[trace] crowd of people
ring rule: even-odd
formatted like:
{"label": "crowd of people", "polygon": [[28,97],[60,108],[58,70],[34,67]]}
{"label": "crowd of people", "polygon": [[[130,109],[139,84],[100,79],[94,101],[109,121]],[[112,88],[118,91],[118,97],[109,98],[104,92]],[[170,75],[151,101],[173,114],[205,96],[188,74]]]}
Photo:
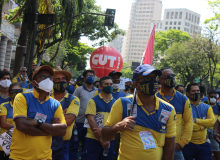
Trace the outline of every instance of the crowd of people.
{"label": "crowd of people", "polygon": [[0,160],[74,160],[78,159],[87,160],[140,160],[144,159],[157,160],[211,160],[213,155],[216,160],[220,160],[220,152],[219,148],[220,140],[220,112],[219,91],[215,90],[209,91],[207,98],[205,95],[205,88],[196,83],[190,83],[185,89],[183,85],[175,85],[175,75],[171,69],[165,68],[159,70],[150,65],[146,64],[137,67],[133,73],[133,79],[124,78],[124,85],[121,81],[123,76],[121,72],[113,71],[98,80],[95,81],[95,74],[93,70],[85,70],[81,76],[74,80],[70,72],[62,70],[54,70],[49,66],[41,66],[37,68],[31,68],[32,72],[28,77],[26,67],[21,67],[20,72],[12,79],[10,72],[6,70],[0,71],[0,134],[2,135],[10,131],[13,132],[11,141],[10,154],[8,155],[5,149],[3,141],[4,137],[0,135]]}

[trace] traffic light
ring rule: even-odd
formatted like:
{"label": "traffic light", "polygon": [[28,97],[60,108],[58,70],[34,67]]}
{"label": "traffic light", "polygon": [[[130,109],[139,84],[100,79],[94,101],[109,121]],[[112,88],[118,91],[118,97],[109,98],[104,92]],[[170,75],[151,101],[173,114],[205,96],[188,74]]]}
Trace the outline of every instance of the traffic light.
{"label": "traffic light", "polygon": [[105,16],[105,21],[104,25],[107,26],[113,27],[114,26],[114,22],[115,14],[116,10],[114,9],[107,9],[106,12],[106,14],[112,15],[114,16]]}

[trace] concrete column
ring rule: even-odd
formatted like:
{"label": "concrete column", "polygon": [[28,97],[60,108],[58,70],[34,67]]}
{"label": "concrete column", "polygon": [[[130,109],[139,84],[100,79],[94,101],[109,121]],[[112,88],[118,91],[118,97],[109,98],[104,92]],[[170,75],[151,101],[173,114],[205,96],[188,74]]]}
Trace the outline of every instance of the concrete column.
{"label": "concrete column", "polygon": [[6,52],[8,38],[3,36],[1,37],[0,46],[0,69],[3,70],[4,68],[4,64]]}
{"label": "concrete column", "polygon": [[6,52],[5,61],[4,68],[8,70],[9,72],[10,70],[11,59],[12,53],[12,42],[10,39],[7,43],[7,47]]}

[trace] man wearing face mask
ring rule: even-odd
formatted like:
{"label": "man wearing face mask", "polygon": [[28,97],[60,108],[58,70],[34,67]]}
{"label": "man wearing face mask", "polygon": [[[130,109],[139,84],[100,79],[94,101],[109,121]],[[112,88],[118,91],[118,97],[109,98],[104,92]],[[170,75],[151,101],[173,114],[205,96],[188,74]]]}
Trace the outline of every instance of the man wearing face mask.
{"label": "man wearing face mask", "polygon": [[0,104],[4,103],[9,101],[8,90],[11,83],[11,76],[10,72],[6,71],[0,71]]}
{"label": "man wearing face mask", "polygon": [[[212,107],[215,118],[215,122],[217,120],[220,113],[219,110],[220,112],[220,105],[217,101],[217,94],[216,90],[215,90],[208,92],[208,96],[209,100],[204,102],[206,104],[210,105]],[[212,150],[214,154],[216,160],[220,160],[220,157],[219,146],[216,140],[214,139],[213,134],[213,128],[214,126],[210,127],[208,127],[207,130],[207,136],[208,136],[211,143]]]}
{"label": "man wearing face mask", "polygon": [[177,85],[175,88],[175,90],[181,93],[181,94],[185,94],[185,91],[183,85]]}
{"label": "man wearing face mask", "polygon": [[[101,93],[98,95],[90,99],[87,106],[86,113],[86,117],[87,117],[90,128],[86,129],[88,130],[86,137],[85,145],[84,150],[82,154],[82,160],[96,160],[100,159],[105,160],[111,160],[113,159],[114,151],[114,143],[113,141],[109,142],[103,142],[101,135],[101,131],[104,126],[110,112],[112,106],[115,101],[111,94],[113,90],[112,84],[113,85],[111,77],[107,76],[105,76],[100,79],[100,85]],[[109,147],[109,151],[107,156],[103,156],[103,150]]]}
{"label": "man wearing face mask", "polygon": [[201,102],[200,99],[200,92],[199,85],[196,83],[192,83],[187,86],[186,93],[188,98],[189,97],[191,103],[193,118],[193,133],[190,141],[189,144],[186,144],[182,151],[184,156],[185,160],[194,160],[192,159],[199,160],[207,160],[211,159],[212,155],[211,145],[207,142],[206,143],[207,128],[213,126],[215,122],[215,118],[213,112],[212,107],[208,105]]}
{"label": "man wearing face mask", "polygon": [[69,160],[69,141],[71,137],[74,124],[74,122],[77,116],[79,111],[79,107],[80,103],[78,98],[66,92],[67,85],[71,79],[72,76],[70,72],[65,71],[61,70],[56,70],[58,71],[54,71],[54,78],[53,80],[54,84],[53,89],[54,87],[54,93],[53,91],[52,97],[59,101],[61,104],[65,118],[67,126],[66,134],[63,138],[62,136],[57,137],[53,137],[52,144],[51,148],[53,152],[52,157],[53,160]]}
{"label": "man wearing face mask", "polygon": [[127,96],[131,95],[129,93],[129,92],[132,85],[132,80],[128,78],[126,78],[125,81],[125,89],[123,91],[126,95]]}
{"label": "man wearing face mask", "polygon": [[[71,160],[75,160],[77,156],[79,144],[81,140],[82,142],[82,149],[84,149],[85,139],[86,134],[87,132],[87,128],[84,128],[85,117],[85,113],[89,99],[92,98],[97,89],[93,86],[94,80],[94,71],[92,70],[87,70],[83,72],[84,81],[85,83],[81,86],[77,88],[73,94],[75,96],[79,98],[80,100],[80,107],[78,116],[76,119],[76,127],[73,131],[77,130],[77,140],[74,140],[74,136],[71,137],[70,142],[70,149],[69,156]],[[72,135],[74,135],[73,133]]]}
{"label": "man wearing face mask", "polygon": [[[117,100],[118,98],[122,97],[126,97],[126,94],[119,89],[120,83],[120,78],[122,75],[122,73],[120,72],[119,72],[114,71],[110,72],[108,76],[110,76],[112,78],[113,82],[113,90],[112,94],[113,98]],[[99,88],[94,95],[94,96],[98,95],[101,91]]]}
{"label": "man wearing face mask", "polygon": [[184,158],[181,150],[182,150],[185,145],[188,144],[191,138],[193,128],[192,113],[189,99],[185,96],[174,89],[175,83],[175,75],[174,75],[172,70],[168,68],[164,68],[163,70],[162,68],[162,76],[160,77],[160,81],[162,85],[162,87],[160,91],[155,95],[159,98],[160,98],[169,103],[175,108],[177,117],[176,126],[175,152],[174,156],[174,160],[184,160]]}
{"label": "man wearing face mask", "polygon": [[175,147],[176,123],[176,116],[175,109],[169,104],[158,98],[155,94],[157,87],[157,82],[158,78],[161,74],[161,70],[156,70],[153,66],[146,64],[137,67],[133,74],[133,83],[137,91],[136,101],[135,102],[132,116],[130,116],[130,109],[133,102],[128,98],[120,98],[116,101],[112,107],[110,114],[104,128],[102,130],[102,137],[104,141],[108,141],[112,140],[117,132],[121,132],[121,141],[119,153],[119,160],[126,160],[128,159],[133,160],[142,160],[146,159],[155,160],[169,160],[173,159]]}
{"label": "man wearing face mask", "polygon": [[[33,74],[33,80],[32,82],[34,87],[33,92],[24,93],[20,93],[15,97],[13,107],[13,119],[15,122],[15,126],[12,138],[12,144],[10,148],[11,152],[9,158],[15,160],[20,159],[24,160],[45,159],[52,159],[52,149],[51,151],[52,136],[65,136],[67,127],[61,104],[56,100],[50,97],[50,93],[53,88],[53,78],[54,72],[50,66],[42,66],[37,68]],[[53,124],[54,119],[58,120],[57,124]]]}
{"label": "man wearing face mask", "polygon": [[28,89],[27,73],[27,71],[26,67],[21,67],[20,69],[19,76],[18,77],[14,77],[12,81],[12,83],[20,83],[21,87],[25,90],[24,91],[27,89]]}

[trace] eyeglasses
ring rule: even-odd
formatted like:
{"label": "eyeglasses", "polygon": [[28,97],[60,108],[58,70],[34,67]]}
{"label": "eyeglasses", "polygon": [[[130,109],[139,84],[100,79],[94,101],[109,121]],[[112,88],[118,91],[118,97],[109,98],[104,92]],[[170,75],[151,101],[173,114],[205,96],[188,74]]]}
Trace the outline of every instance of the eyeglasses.
{"label": "eyeglasses", "polygon": [[43,80],[47,79],[48,78],[51,80],[53,80],[53,76],[40,75],[39,77]]}
{"label": "eyeglasses", "polygon": [[174,79],[176,75],[174,74],[166,74],[165,76],[167,77],[165,78],[174,77]]}
{"label": "eyeglasses", "polygon": [[28,72],[26,70],[22,70],[22,72]]}
{"label": "eyeglasses", "polygon": [[159,77],[157,76],[155,77],[145,76],[139,79],[136,80],[138,81],[142,79],[145,81],[156,80],[154,81],[159,81]]}

